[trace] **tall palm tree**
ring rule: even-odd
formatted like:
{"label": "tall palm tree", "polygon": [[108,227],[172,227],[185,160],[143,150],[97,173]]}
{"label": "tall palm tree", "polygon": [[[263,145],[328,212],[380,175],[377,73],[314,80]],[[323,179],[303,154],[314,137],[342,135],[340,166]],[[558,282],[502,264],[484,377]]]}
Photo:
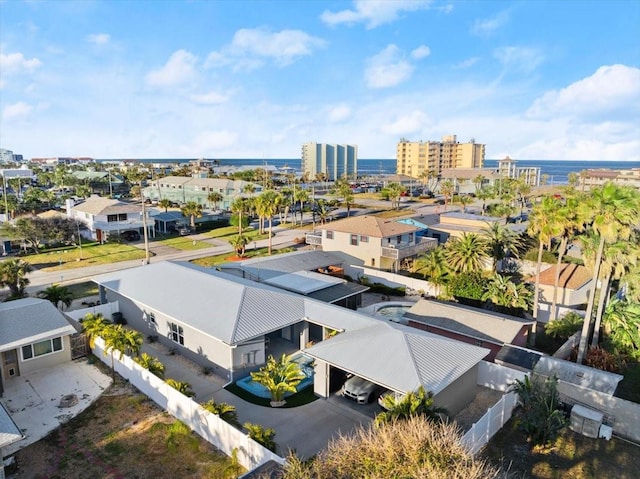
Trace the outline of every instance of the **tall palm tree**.
{"label": "tall palm tree", "polygon": [[231,209],[232,213],[236,214],[238,218],[238,235],[242,237],[243,227],[243,215],[247,210],[247,199],[243,197],[238,197],[231,203]]}
{"label": "tall palm tree", "polygon": [[476,175],[478,176],[474,177],[472,181],[473,181],[475,189],[476,195],[483,187],[486,180],[486,178],[482,175]]}
{"label": "tall palm tree", "polygon": [[103,335],[107,327],[109,327],[112,323],[107,320],[101,313],[96,314],[88,313],[80,320],[83,330],[89,341],[89,346],[92,350],[95,345],[95,338],[103,336]]}
{"label": "tall palm tree", "polygon": [[279,193],[273,190],[269,190],[262,193],[259,198],[260,200],[260,208],[265,218],[267,218],[269,222],[268,239],[268,254],[271,255],[272,251],[272,226],[273,218],[278,210],[282,197]]}
{"label": "tall palm tree", "polygon": [[486,201],[495,197],[494,189],[490,186],[482,186],[476,193],[477,198],[482,201],[482,215],[485,215],[486,211]]}
{"label": "tall palm tree", "polygon": [[137,356],[143,343],[143,338],[142,334],[136,331],[124,328],[121,324],[116,325],[110,325],[103,330],[103,337],[105,344],[105,354],[110,353],[111,359],[112,377],[115,382],[115,375],[114,354],[115,350],[119,351],[119,359],[121,360],[124,355],[128,354]]}
{"label": "tall palm tree", "polygon": [[296,393],[296,387],[306,376],[302,371],[299,364],[291,359],[291,357],[284,354],[278,361],[270,354],[265,365],[258,371],[250,373],[253,380],[262,385],[270,392],[273,408],[283,404],[285,393]]}
{"label": "tall palm tree", "polygon": [[299,202],[300,212],[300,223],[302,226],[303,222],[303,214],[304,203],[308,201],[310,197],[308,191],[303,189],[298,189],[296,195],[297,201]]}
{"label": "tall palm tree", "polygon": [[413,265],[412,272],[421,274],[431,282],[440,288],[446,281],[446,277],[449,272],[446,255],[445,247],[439,246],[429,250],[424,254],[417,258]]}
{"label": "tall palm tree", "polygon": [[386,187],[389,199],[391,201],[391,205],[392,209],[398,210],[400,207],[400,198],[402,193],[404,189],[399,183],[393,182]]}
{"label": "tall palm tree", "polygon": [[172,206],[172,201],[166,198],[164,198],[158,201],[158,206],[165,209],[165,214],[168,210],[168,208]]}
{"label": "tall palm tree", "polygon": [[486,241],[480,235],[473,233],[465,233],[460,237],[454,238],[449,240],[446,245],[446,256],[450,268],[457,273],[464,272],[481,271],[484,265],[484,261],[488,258],[488,249]]}
{"label": "tall palm tree", "polygon": [[58,308],[62,310],[66,307],[70,306],[73,300],[73,295],[67,286],[53,285],[38,293],[38,296],[51,302]]}
{"label": "tall palm tree", "polygon": [[213,203],[214,207],[214,209],[218,209],[218,204],[224,199],[223,195],[219,192],[212,192],[208,194],[207,199],[208,202]]}
{"label": "tall palm tree", "polygon": [[534,297],[533,312],[534,324],[532,336],[533,341],[535,338],[539,305],[540,275],[543,253],[545,245],[550,250],[552,239],[561,233],[561,228],[556,220],[560,206],[559,202],[553,196],[545,196],[543,201],[534,207],[530,220],[528,232],[532,237],[537,238],[539,245],[536,267],[536,271],[534,291]]}
{"label": "tall palm tree", "polygon": [[350,216],[350,211],[352,204],[353,206],[354,198],[353,192],[349,183],[346,179],[340,179],[335,182],[336,193],[343,198],[343,201],[347,210],[347,216]]}
{"label": "tall palm tree", "polygon": [[493,273],[497,272],[497,267],[498,263],[508,257],[512,256],[517,258],[519,253],[519,249],[522,245],[521,238],[507,227],[507,226],[497,222],[492,222],[481,232],[487,244],[489,254],[493,261]]}
{"label": "tall palm tree", "polygon": [[440,184],[440,192],[444,197],[445,202],[444,207],[445,211],[446,211],[449,201],[452,197],[455,191],[455,187],[453,182],[451,180],[447,179]]}
{"label": "tall palm tree", "polygon": [[[610,182],[599,188],[592,190],[589,200],[582,203],[582,207],[587,209],[591,216],[590,227],[600,238],[594,267],[593,282],[595,288],[598,280],[605,247],[605,244],[610,244],[617,241],[626,240],[630,237],[640,215],[640,193],[631,187],[622,187]],[[577,362],[581,364],[586,353],[591,327],[595,294],[592,294],[589,298],[578,350]]]}
{"label": "tall palm tree", "polygon": [[192,201],[190,201],[181,207],[181,211],[184,217],[190,217],[190,225],[192,230],[195,230],[195,218],[202,218],[203,206],[199,203]]}
{"label": "tall palm tree", "polygon": [[17,258],[13,258],[11,259],[7,259],[0,262],[0,287],[8,287],[10,291],[9,300],[19,299],[25,297],[25,290],[31,281],[26,276],[32,269],[31,265],[25,261]]}

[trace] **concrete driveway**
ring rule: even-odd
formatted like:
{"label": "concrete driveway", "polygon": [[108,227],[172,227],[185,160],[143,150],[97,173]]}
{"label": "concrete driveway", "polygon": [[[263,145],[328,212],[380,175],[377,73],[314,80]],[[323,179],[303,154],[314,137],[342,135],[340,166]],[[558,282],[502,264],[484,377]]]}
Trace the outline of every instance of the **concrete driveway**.
{"label": "concrete driveway", "polygon": [[[5,392],[0,400],[24,435],[24,439],[3,448],[3,455],[9,455],[41,439],[61,425],[81,412],[94,402],[111,383],[111,378],[103,373],[93,365],[89,364],[85,358],[71,362],[19,376],[4,382]],[[68,407],[61,407],[61,399],[74,394],[78,402]]]}

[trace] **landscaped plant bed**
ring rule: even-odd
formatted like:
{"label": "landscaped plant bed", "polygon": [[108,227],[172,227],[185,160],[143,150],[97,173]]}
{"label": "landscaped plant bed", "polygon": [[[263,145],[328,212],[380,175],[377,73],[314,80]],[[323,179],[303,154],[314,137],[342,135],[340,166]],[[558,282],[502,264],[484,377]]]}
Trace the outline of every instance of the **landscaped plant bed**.
{"label": "landscaped plant bed", "polygon": [[490,442],[481,454],[487,459],[507,473],[509,478],[562,479],[581,479],[604,478],[629,479],[639,477],[637,468],[640,463],[640,447],[614,437],[610,440],[588,438],[578,434],[565,427],[551,447],[547,449],[532,449],[526,439],[526,435],[517,427],[518,412],[504,426]]}
{"label": "landscaped plant bed", "polygon": [[[310,386],[286,398],[286,402],[282,408],[288,408],[297,407],[317,400],[318,398],[313,391],[313,387]],[[250,403],[271,408],[270,402],[271,400],[267,398],[262,398],[254,395],[234,384],[230,384],[225,389],[230,392]]]}
{"label": "landscaped plant bed", "polygon": [[12,477],[19,479],[47,477],[71,479],[100,478],[227,478],[237,477],[239,470],[234,471],[231,460],[170,415],[160,409],[149,399],[119,377],[116,384],[108,389],[92,406],[42,440],[19,451],[16,456],[18,470]]}

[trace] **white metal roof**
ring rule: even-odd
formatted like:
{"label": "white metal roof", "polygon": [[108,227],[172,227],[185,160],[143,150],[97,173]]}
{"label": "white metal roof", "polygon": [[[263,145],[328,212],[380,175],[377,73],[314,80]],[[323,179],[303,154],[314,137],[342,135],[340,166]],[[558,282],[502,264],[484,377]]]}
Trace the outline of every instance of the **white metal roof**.
{"label": "white metal roof", "polygon": [[57,308],[48,300],[33,298],[25,298],[8,302],[0,303],[0,350],[4,351],[17,348],[25,344],[44,340],[50,338],[74,334],[76,331]]}
{"label": "white metal roof", "polygon": [[264,283],[269,284],[284,289],[302,294],[308,294],[335,285],[343,283],[345,280],[325,274],[308,271],[296,271],[298,272],[288,273],[265,280]]}
{"label": "white metal roof", "polygon": [[404,393],[415,390],[421,385],[435,394],[444,389],[489,354],[487,349],[449,339],[423,331],[393,323],[382,322],[372,319],[372,327],[341,333],[304,350],[311,356],[376,383],[387,388]]}
{"label": "white metal roof", "polygon": [[2,404],[0,402],[0,448],[7,446],[23,438],[23,436],[20,430]]}

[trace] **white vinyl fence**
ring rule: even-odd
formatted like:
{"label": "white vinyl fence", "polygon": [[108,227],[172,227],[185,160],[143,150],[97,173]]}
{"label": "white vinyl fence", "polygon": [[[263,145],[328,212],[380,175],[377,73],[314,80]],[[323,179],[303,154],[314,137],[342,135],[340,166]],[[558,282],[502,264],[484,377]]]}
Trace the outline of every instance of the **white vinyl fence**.
{"label": "white vinyl fence", "polygon": [[409,293],[411,289],[416,292],[420,291],[429,296],[438,296],[439,292],[439,287],[427,281],[376,269],[365,266],[357,265],[349,265],[345,267],[345,272],[355,280],[363,276],[367,277],[371,283],[380,283],[392,288],[403,287],[407,288]]}
{"label": "white vinyl fence", "polygon": [[[198,403],[182,394],[162,380],[137,364],[130,357],[125,355],[119,361],[119,353],[117,350],[114,355],[115,370],[137,388],[170,414],[184,423],[199,435],[227,455],[231,456],[233,450],[237,448],[239,461],[247,470],[252,470],[271,459],[283,465],[284,459],[265,448],[242,432],[224,421],[214,414],[208,412]],[[102,338],[96,338],[94,350],[94,354],[110,367],[111,363],[110,354],[104,355],[105,344]]]}
{"label": "white vinyl fence", "polygon": [[90,313],[95,315],[102,314],[105,319],[112,321],[113,319],[113,313],[119,312],[119,302],[117,301],[112,302],[70,311],[64,311],[64,314],[70,318],[78,322],[82,319],[85,315]]}
{"label": "white vinyl fence", "polygon": [[517,394],[513,392],[508,392],[495,405],[488,409],[488,412],[477,422],[472,427],[463,437],[462,442],[473,455],[479,452],[502,427],[511,418],[513,411],[517,404],[518,398]]}

